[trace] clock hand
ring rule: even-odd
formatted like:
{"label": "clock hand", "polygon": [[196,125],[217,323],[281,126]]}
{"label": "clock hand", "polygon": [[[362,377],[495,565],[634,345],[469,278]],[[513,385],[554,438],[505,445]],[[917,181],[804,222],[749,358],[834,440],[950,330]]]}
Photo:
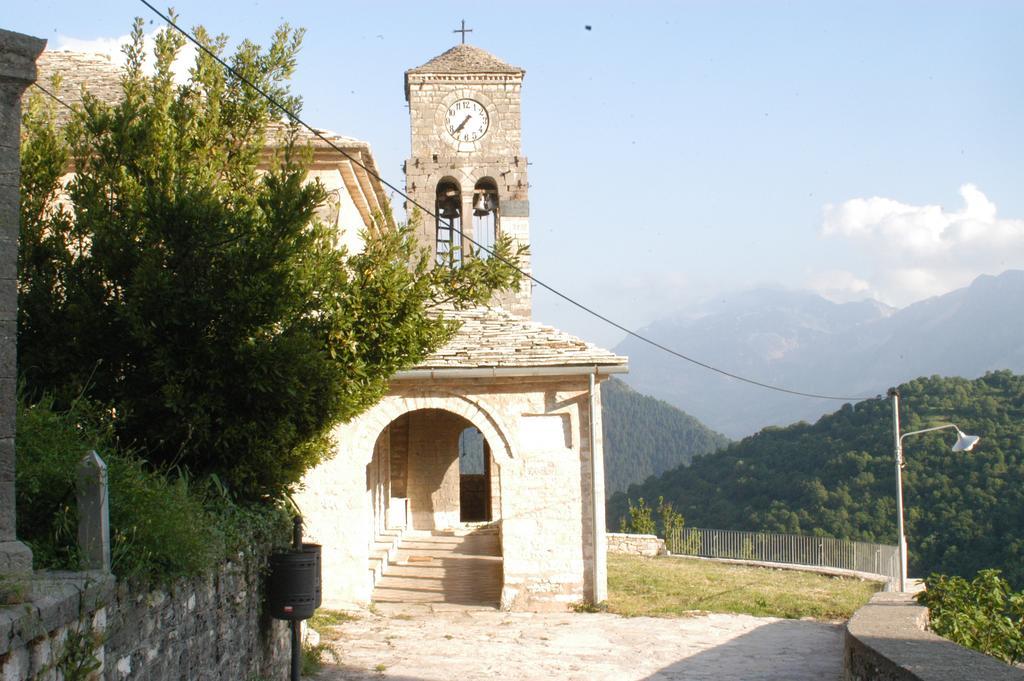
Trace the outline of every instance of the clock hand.
{"label": "clock hand", "polygon": [[466,116],[464,120],[453,130],[452,135],[457,133],[471,120],[472,116],[471,114]]}

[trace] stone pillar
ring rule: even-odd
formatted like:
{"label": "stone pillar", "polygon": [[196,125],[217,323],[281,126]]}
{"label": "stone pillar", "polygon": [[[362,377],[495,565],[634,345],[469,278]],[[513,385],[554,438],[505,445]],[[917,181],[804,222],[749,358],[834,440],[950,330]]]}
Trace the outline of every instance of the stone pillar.
{"label": "stone pillar", "polygon": [[21,95],[36,78],[36,59],[46,45],[46,40],[0,29],[0,576],[31,572],[33,558],[29,549],[16,539],[14,474],[15,468],[16,354],[17,293],[16,289],[17,243],[19,228],[19,194]]}

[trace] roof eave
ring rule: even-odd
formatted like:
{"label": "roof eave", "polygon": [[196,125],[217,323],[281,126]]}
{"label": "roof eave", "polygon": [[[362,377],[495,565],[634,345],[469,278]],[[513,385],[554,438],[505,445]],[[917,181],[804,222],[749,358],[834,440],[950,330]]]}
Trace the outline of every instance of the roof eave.
{"label": "roof eave", "polygon": [[391,377],[392,381],[457,379],[547,377],[588,375],[603,376],[628,373],[628,364],[591,364],[587,365],[540,366],[528,367],[454,367],[416,368],[398,372]]}

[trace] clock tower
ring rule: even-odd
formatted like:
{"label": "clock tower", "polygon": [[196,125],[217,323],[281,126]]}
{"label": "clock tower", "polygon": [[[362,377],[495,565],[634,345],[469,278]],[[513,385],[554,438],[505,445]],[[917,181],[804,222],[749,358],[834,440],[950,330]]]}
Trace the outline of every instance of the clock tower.
{"label": "clock tower", "polygon": [[[527,161],[521,152],[520,94],[525,70],[506,63],[482,49],[464,43],[405,73],[405,92],[410,112],[411,134],[411,156],[405,163],[406,191],[416,202],[434,212],[436,217],[423,215],[418,232],[419,241],[431,250],[438,264],[457,267],[465,257],[488,257],[469,240],[490,248],[498,235],[509,235],[517,245],[529,244]],[[531,316],[531,282],[522,281],[519,290],[499,294],[492,303],[518,316]],[[530,272],[529,255],[520,260],[520,269]]]}

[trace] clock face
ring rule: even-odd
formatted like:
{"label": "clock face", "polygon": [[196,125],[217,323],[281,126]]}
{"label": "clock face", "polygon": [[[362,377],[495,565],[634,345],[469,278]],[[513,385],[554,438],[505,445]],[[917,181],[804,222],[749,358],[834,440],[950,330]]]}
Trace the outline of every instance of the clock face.
{"label": "clock face", "polygon": [[469,99],[460,99],[448,107],[445,116],[445,129],[452,138],[459,142],[475,142],[485,135],[489,126],[489,116],[485,107],[477,101]]}

